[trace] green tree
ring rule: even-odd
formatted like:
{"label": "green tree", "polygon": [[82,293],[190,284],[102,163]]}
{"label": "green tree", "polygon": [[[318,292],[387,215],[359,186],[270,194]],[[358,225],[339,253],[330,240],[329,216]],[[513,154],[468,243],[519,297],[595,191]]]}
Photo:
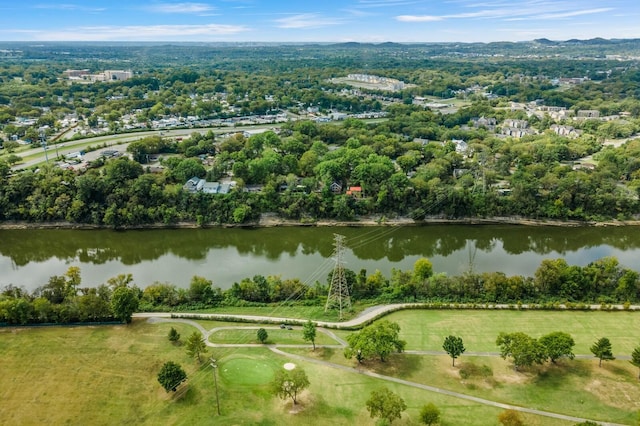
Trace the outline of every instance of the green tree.
{"label": "green tree", "polygon": [[308,320],[303,326],[302,333],[303,331],[303,340],[312,342],[313,346],[313,350],[315,350],[316,329],[316,325],[310,320]]}
{"label": "green tree", "polygon": [[387,356],[393,352],[403,352],[406,342],[399,338],[400,328],[398,324],[384,320],[365,327],[359,332],[351,334],[346,338],[350,346],[345,349],[344,356],[349,359],[356,356],[359,361],[377,356],[384,362]]}
{"label": "green tree", "polygon": [[116,288],[112,293],[111,302],[111,308],[115,317],[127,323],[131,323],[132,315],[138,307],[139,303],[138,290],[130,287],[121,286]]}
{"label": "green tree", "polygon": [[508,409],[498,414],[498,421],[504,426],[524,426],[524,422],[523,422],[519,413],[514,410]]}
{"label": "green tree", "polygon": [[177,330],[173,327],[172,326],[168,334],[168,338],[170,342],[176,343],[179,341],[180,337],[180,335]]}
{"label": "green tree", "polygon": [[22,161],[23,160],[22,157],[19,156],[14,154],[11,154],[6,157],[6,161],[9,165],[13,165],[18,163]]}
{"label": "green tree", "polygon": [[500,347],[502,358],[512,357],[515,369],[517,370],[521,367],[528,367],[535,363],[542,364],[546,358],[544,347],[535,339],[521,332],[513,333],[500,333],[495,343]]}
{"label": "green tree", "polygon": [[639,374],[638,378],[640,379],[640,345],[633,350],[631,357],[630,363],[634,366],[639,368]]}
{"label": "green tree", "polygon": [[413,271],[414,278],[420,282],[423,282],[433,275],[433,265],[428,259],[424,258],[419,258],[414,264],[414,273]]}
{"label": "green tree", "polygon": [[171,361],[167,361],[162,367],[158,375],[157,380],[168,393],[170,390],[175,392],[177,388],[183,381],[187,379],[187,375],[180,365]]}
{"label": "green tree", "polygon": [[200,355],[207,353],[207,348],[201,333],[196,331],[194,331],[188,338],[186,342],[186,349],[188,356],[192,357],[197,358],[198,362],[202,362],[201,361]]}
{"label": "green tree", "polygon": [[590,349],[592,353],[593,353],[595,357],[599,358],[599,366],[601,367],[603,360],[614,360],[615,358],[612,353],[612,345],[609,339],[605,337],[602,337],[593,344]]}
{"label": "green tree", "polygon": [[426,425],[430,425],[438,423],[440,418],[440,410],[432,403],[428,403],[421,408],[420,415],[420,421]]}
{"label": "green tree", "polygon": [[452,366],[455,366],[455,359],[465,352],[466,348],[464,347],[462,338],[456,336],[450,335],[445,338],[443,345],[443,348],[452,359]]}
{"label": "green tree", "polygon": [[267,340],[268,339],[268,335],[267,331],[263,328],[260,328],[257,332],[257,337],[260,342],[264,344]]}
{"label": "green tree", "polygon": [[297,366],[291,370],[278,370],[275,374],[274,380],[271,383],[271,389],[274,394],[282,399],[291,398],[294,404],[297,404],[297,400],[299,393],[308,387],[310,383],[305,371]]}
{"label": "green tree", "polygon": [[556,363],[557,360],[562,357],[567,357],[573,360],[575,356],[572,351],[573,347],[575,343],[573,339],[569,334],[562,332],[553,332],[540,338],[539,342],[544,346],[546,354],[552,363]]}
{"label": "green tree", "polygon": [[407,406],[403,399],[398,395],[386,388],[382,388],[377,390],[372,391],[370,397],[366,402],[366,406],[371,418],[377,417],[385,420],[391,423],[396,419],[401,419],[401,413],[407,409]]}

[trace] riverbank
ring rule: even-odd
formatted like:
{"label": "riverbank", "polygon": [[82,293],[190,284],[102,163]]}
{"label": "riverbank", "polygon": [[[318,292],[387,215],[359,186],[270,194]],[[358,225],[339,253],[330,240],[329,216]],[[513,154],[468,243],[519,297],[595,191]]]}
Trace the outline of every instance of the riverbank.
{"label": "riverbank", "polygon": [[199,225],[195,222],[180,222],[169,224],[160,223],[152,224],[144,224],[114,228],[104,225],[84,224],[61,221],[55,222],[30,222],[20,221],[0,222],[0,229],[63,229],[86,230],[109,229],[124,230],[165,229],[229,228],[308,227],[344,227],[403,226],[456,225],[495,225],[538,226],[577,227],[640,226],[640,220],[631,220],[623,221],[615,220],[599,222],[591,221],[569,221],[546,219],[535,219],[516,217],[471,218],[451,219],[435,217],[417,221],[407,217],[390,218],[383,216],[374,216],[360,217],[352,221],[326,220],[316,220],[302,221],[285,219],[271,214],[263,214],[259,220],[238,224],[213,224]]}

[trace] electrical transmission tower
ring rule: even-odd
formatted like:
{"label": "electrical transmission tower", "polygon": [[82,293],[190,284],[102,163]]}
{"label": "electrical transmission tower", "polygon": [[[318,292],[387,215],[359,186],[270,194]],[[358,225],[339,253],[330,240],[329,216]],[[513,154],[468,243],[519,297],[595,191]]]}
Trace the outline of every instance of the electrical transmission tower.
{"label": "electrical transmission tower", "polygon": [[345,237],[338,234],[334,234],[334,244],[335,248],[334,253],[335,266],[333,272],[331,282],[325,307],[325,312],[329,309],[337,308],[339,311],[339,319],[343,319],[343,311],[351,309],[351,302],[343,264],[344,241]]}

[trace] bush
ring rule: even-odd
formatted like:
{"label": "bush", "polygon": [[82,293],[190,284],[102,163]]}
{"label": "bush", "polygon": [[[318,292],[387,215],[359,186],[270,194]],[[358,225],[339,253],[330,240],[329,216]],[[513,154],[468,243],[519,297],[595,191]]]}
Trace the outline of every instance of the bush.
{"label": "bush", "polygon": [[489,366],[485,365],[480,366],[472,363],[465,363],[461,365],[459,372],[462,379],[467,379],[477,377],[482,377],[484,378],[493,376],[493,371]]}
{"label": "bush", "polygon": [[421,422],[427,425],[430,425],[438,423],[440,418],[440,410],[432,403],[428,403],[421,408],[420,414],[420,418]]}

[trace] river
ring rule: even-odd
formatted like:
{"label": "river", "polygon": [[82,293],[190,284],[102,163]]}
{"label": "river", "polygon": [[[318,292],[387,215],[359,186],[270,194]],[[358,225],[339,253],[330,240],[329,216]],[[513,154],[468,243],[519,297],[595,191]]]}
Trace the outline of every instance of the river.
{"label": "river", "polygon": [[0,288],[10,284],[24,287],[31,291],[46,283],[51,276],[64,274],[70,266],[80,266],[83,286],[96,286],[119,274],[131,273],[137,286],[144,287],[155,282],[167,282],[186,288],[194,274],[213,280],[214,285],[225,289],[244,278],[256,275],[279,275],[283,278],[298,278],[309,284],[319,281],[324,283],[335,262],[333,258],[334,233],[346,236],[345,266],[357,272],[364,268],[369,274],[378,269],[388,277],[392,269],[410,270],[417,259],[424,257],[433,262],[434,272],[457,275],[471,269],[476,272],[501,271],[509,275],[532,276],[543,259],[563,257],[570,264],[583,266],[602,257],[615,256],[623,266],[640,271],[640,227],[560,227],[497,225],[431,225],[426,226],[366,227],[293,227],[246,229],[229,228],[141,230],[132,231],[39,229],[35,230],[0,230]]}

